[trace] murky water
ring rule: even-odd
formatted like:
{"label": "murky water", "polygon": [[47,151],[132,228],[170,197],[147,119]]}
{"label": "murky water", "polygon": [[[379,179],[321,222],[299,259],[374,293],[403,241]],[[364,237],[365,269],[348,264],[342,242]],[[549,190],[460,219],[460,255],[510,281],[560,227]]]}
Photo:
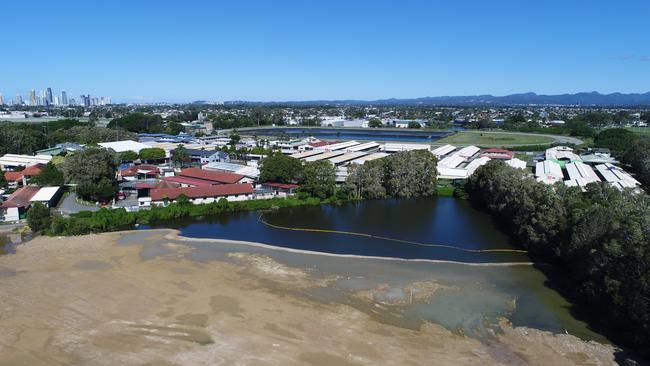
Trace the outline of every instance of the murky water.
{"label": "murky water", "polygon": [[[234,260],[225,255],[230,252],[261,253],[289,266],[308,269],[315,278],[335,278],[329,285],[308,291],[307,295],[319,300],[342,302],[362,310],[383,321],[414,328],[424,321],[430,321],[462,333],[486,337],[486,329],[494,326],[500,318],[506,318],[518,326],[526,326],[562,333],[566,332],[588,339],[607,341],[603,336],[593,331],[583,322],[573,317],[570,304],[555,291],[546,286],[547,277],[538,269],[529,265],[503,266],[471,266],[462,264],[310,255],[237,244],[196,242],[182,242],[193,247],[184,257],[195,261]],[[239,213],[224,215],[201,221],[178,223],[181,235],[189,237],[240,240],[263,243],[283,247],[340,254],[417,259],[443,260],[472,263],[522,263],[531,261],[525,253],[511,252],[469,252],[456,249],[424,246],[418,244],[444,244],[466,249],[516,249],[505,234],[496,230],[489,216],[475,210],[465,202],[449,198],[371,201],[339,206],[298,207],[265,213],[262,220],[280,227],[307,228],[369,234],[403,240],[399,242],[372,237],[326,232],[295,231],[275,228],[260,222],[258,213]],[[150,242],[142,254],[144,259],[169,254],[163,245]],[[142,243],[144,232],[125,237],[123,243]]]}

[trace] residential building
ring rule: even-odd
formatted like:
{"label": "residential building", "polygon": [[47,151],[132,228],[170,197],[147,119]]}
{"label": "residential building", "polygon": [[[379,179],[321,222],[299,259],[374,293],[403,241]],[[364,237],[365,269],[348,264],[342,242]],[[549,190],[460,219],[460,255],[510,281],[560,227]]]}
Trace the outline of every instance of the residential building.
{"label": "residential building", "polygon": [[206,204],[218,201],[219,199],[224,198],[229,201],[241,201],[254,199],[254,190],[252,184],[247,183],[245,184],[227,184],[199,187],[169,188],[151,189],[150,193],[152,205],[160,205],[164,206],[176,200],[179,196],[183,195],[187,197],[192,204]]}

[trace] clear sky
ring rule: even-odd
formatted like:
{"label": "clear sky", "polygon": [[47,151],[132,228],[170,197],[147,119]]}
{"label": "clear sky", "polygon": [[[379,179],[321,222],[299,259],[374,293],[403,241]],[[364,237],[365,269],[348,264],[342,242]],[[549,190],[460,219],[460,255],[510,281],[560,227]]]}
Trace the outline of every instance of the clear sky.
{"label": "clear sky", "polygon": [[114,101],[269,100],[365,99],[478,94],[502,95],[530,91],[549,94],[584,91],[616,92],[646,92],[650,90],[650,1],[602,0],[530,0],[360,1],[313,1],[307,0],[221,1],[105,0],[101,1],[7,0],[0,5],[1,18],[0,91],[8,98],[20,92],[25,99],[29,90],[52,87],[57,94],[63,89],[76,99],[80,93],[112,96]]}

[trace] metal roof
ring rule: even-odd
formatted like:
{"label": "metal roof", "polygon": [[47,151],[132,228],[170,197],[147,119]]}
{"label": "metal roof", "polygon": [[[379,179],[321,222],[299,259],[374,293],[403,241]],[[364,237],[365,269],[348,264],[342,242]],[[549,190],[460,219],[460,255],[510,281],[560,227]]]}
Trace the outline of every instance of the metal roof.
{"label": "metal roof", "polygon": [[346,152],[342,151],[329,151],[331,152],[326,152],[321,154],[308,157],[304,159],[307,162],[319,161],[320,160],[329,159],[336,156],[342,155]]}
{"label": "metal roof", "polygon": [[453,146],[448,144],[438,147],[432,151],[433,154],[439,158],[446,155],[450,153],[456,149],[457,148]]}
{"label": "metal roof", "polygon": [[322,150],[317,149],[313,150],[310,150],[297,153],[291,155],[289,156],[298,159],[302,159],[315,155],[321,154],[325,151]]}
{"label": "metal roof", "polygon": [[351,152],[332,158],[329,159],[329,161],[336,165],[339,164],[352,160],[356,159],[363,156],[367,155],[367,153],[359,151],[355,151],[357,152]]}
{"label": "metal roof", "polygon": [[383,158],[389,155],[389,154],[381,152],[377,152],[367,155],[363,156],[352,161],[350,162],[352,163],[361,165],[368,161],[370,161],[378,159]]}
{"label": "metal roof", "polygon": [[375,148],[377,148],[381,145],[375,142],[366,142],[368,143],[363,143],[358,145],[347,148],[348,151],[352,151],[353,152],[367,150]]}

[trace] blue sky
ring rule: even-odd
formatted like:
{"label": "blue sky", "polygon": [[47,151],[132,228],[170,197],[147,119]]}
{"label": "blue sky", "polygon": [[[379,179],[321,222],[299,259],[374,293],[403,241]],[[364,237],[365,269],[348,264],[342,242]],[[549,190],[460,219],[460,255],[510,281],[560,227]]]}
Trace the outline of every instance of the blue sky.
{"label": "blue sky", "polygon": [[78,94],[107,95],[122,101],[263,100],[364,99],[450,95],[487,94],[501,95],[530,91],[549,94],[595,90],[602,92],[646,92],[650,90],[650,1],[601,1],[597,0],[531,1],[450,0],[446,1],[280,1],[108,1],[3,1],[1,20],[0,90],[6,98],[51,86],[56,93],[63,89],[76,98]]}

